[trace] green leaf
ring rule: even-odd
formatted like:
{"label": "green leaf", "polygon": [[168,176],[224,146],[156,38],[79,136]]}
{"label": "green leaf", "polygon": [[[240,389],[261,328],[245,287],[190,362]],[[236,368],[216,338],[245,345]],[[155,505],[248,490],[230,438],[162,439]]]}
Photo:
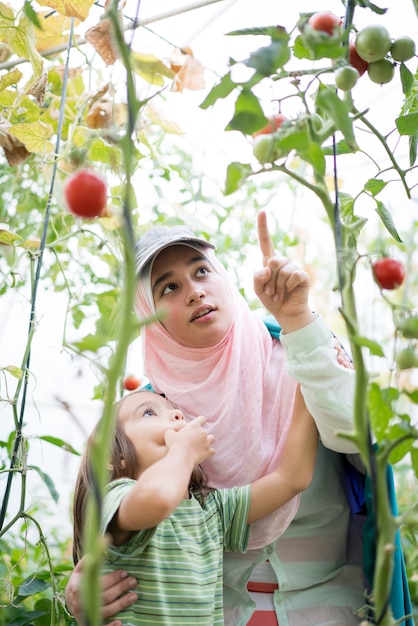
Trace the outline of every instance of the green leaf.
{"label": "green leaf", "polygon": [[396,400],[399,395],[398,390],[393,388],[382,390],[376,383],[372,383],[369,388],[367,401],[372,430],[376,438],[379,443],[385,438],[390,421],[394,414],[392,407],[392,403]]}
{"label": "green leaf", "polygon": [[404,63],[400,63],[400,74],[403,94],[407,97],[411,94],[415,81],[412,73]]}
{"label": "green leaf", "polygon": [[321,148],[317,143],[313,142],[309,142],[307,148],[297,151],[300,158],[312,165],[315,173],[319,176],[324,176],[326,171],[326,163],[324,154]]}
{"label": "green leaf", "polygon": [[23,9],[26,16],[33,25],[40,30],[43,30],[42,25],[35,10],[33,8],[31,3],[27,0],[25,0],[24,6]]}
{"label": "green leaf", "polygon": [[46,590],[50,587],[50,583],[47,582],[38,578],[30,577],[23,581],[19,586],[18,590],[19,596],[24,597],[31,596]]}
{"label": "green leaf", "polygon": [[50,436],[40,436],[39,439],[46,442],[51,443],[51,444],[63,449],[64,450],[73,454],[80,456],[80,453],[74,448],[69,444],[63,440],[59,438]]}
{"label": "green leaf", "polygon": [[371,193],[374,198],[381,191],[386,187],[387,183],[387,182],[377,179],[372,178],[374,179],[370,179],[365,183],[364,187],[365,191],[367,191]]}
{"label": "green leaf", "polygon": [[10,365],[3,368],[0,368],[0,370],[4,370],[9,372],[10,374],[16,378],[20,379],[23,375],[23,371],[19,367]]}
{"label": "green leaf", "polygon": [[48,475],[38,466],[29,465],[28,468],[35,470],[39,475],[45,484],[54,501],[54,502],[58,502],[59,498],[59,493],[58,493],[52,480],[49,475]]}
{"label": "green leaf", "polygon": [[409,163],[411,167],[415,164],[417,157],[417,151],[418,133],[415,133],[409,137]]}
{"label": "green leaf", "polygon": [[288,35],[287,38],[272,41],[270,45],[260,48],[252,53],[248,59],[244,61],[244,64],[254,69],[263,76],[269,76],[275,73],[278,68],[282,68],[290,59],[290,50],[288,46]]}
{"label": "green leaf", "polygon": [[[410,451],[412,447],[414,442],[413,438],[407,439],[397,444],[391,452],[389,456],[389,462],[394,465],[404,458],[406,454]],[[404,437],[407,432],[412,430],[410,428],[406,428],[404,424],[398,423],[392,426],[389,431],[389,438],[391,442],[395,442],[399,440]]]}
{"label": "green leaf", "polygon": [[248,177],[253,171],[249,164],[242,164],[238,162],[233,162],[228,165],[227,169],[227,173],[225,185],[225,189],[224,194],[229,195],[233,193],[237,190],[244,184]]}
{"label": "green leaf", "polygon": [[353,336],[352,338],[354,343],[359,346],[367,348],[373,356],[385,357],[385,355],[380,345],[376,342],[365,337]]}
{"label": "green leaf", "polygon": [[305,44],[303,39],[301,35],[298,35],[294,41],[293,50],[293,54],[295,58],[302,59],[308,59],[313,60],[313,55],[309,48]]}
{"label": "green leaf", "polygon": [[251,134],[263,126],[266,118],[264,113],[260,105],[259,100],[250,90],[244,89],[243,90],[238,97],[235,104],[235,111],[233,117],[226,127],[226,130],[238,130],[245,134]]}
{"label": "green leaf", "polygon": [[336,128],[342,132],[349,147],[354,151],[358,148],[354,134],[352,121],[349,115],[349,111],[347,105],[341,100],[333,89],[326,87],[321,87],[317,96],[317,104],[319,108],[323,109],[335,124]]}
{"label": "green leaf", "polygon": [[200,108],[206,109],[213,105],[217,100],[225,98],[237,87],[237,83],[233,82],[231,79],[230,72],[222,77],[220,82],[212,88],[212,89],[208,94],[205,99],[200,105]]}
{"label": "green leaf", "polygon": [[414,112],[399,117],[395,120],[396,126],[400,135],[412,135],[418,132],[418,112]]}
{"label": "green leaf", "polygon": [[395,240],[401,243],[402,241],[399,235],[391,215],[382,202],[376,199],[376,211],[385,227]]}
{"label": "green leaf", "polygon": [[257,35],[270,36],[273,40],[277,35],[278,30],[285,30],[280,27],[276,26],[268,26],[264,27],[260,27],[246,28],[231,31],[225,34],[228,36]]}

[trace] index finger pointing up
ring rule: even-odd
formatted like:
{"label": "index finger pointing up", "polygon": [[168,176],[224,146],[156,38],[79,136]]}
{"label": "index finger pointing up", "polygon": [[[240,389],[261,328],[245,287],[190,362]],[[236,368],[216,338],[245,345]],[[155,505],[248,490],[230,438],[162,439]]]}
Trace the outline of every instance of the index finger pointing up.
{"label": "index finger pointing up", "polygon": [[257,216],[258,232],[259,243],[261,251],[263,255],[263,265],[266,266],[268,259],[275,255],[275,251],[268,227],[267,220],[267,216],[265,211],[260,211]]}

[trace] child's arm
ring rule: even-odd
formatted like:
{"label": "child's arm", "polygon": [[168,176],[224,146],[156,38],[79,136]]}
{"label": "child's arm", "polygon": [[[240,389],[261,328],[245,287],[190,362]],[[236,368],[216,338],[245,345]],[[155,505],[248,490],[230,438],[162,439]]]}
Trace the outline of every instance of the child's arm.
{"label": "child's arm", "polygon": [[306,407],[301,393],[298,386],[292,421],[277,469],[251,484],[251,499],[248,519],[248,523],[252,523],[272,512],[287,502],[307,487],[311,482],[314,470],[318,440],[318,432],[314,421]]}
{"label": "child's arm", "polygon": [[154,527],[170,515],[187,495],[192,472],[196,465],[214,454],[212,446],[214,439],[213,435],[209,435],[203,428],[206,418],[198,417],[178,432],[170,430],[166,434],[167,452],[162,458],[151,465],[141,473],[135,486],[123,499],[116,515],[109,529],[116,544],[124,543],[133,531]]}

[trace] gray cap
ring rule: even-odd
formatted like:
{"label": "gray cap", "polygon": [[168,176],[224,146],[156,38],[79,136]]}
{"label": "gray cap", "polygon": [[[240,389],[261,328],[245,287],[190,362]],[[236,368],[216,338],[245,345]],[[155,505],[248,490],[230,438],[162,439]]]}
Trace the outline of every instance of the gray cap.
{"label": "gray cap", "polygon": [[172,245],[181,244],[188,244],[201,246],[205,248],[216,249],[215,245],[202,238],[196,237],[192,230],[187,227],[182,225],[171,227],[155,227],[146,232],[136,243],[135,249],[136,265],[136,274],[138,275],[149,262],[154,259],[156,255],[164,249]]}

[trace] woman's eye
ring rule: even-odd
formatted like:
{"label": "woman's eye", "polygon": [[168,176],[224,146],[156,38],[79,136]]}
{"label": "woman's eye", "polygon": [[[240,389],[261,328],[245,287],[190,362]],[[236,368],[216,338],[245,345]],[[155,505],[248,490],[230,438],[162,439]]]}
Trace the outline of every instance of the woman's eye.
{"label": "woman's eye", "polygon": [[198,269],[196,274],[199,276],[204,276],[208,274],[209,273],[209,269],[206,267],[202,267]]}
{"label": "woman's eye", "polygon": [[163,296],[168,294],[175,290],[176,289],[176,285],[173,283],[169,283],[171,284],[167,284],[163,289],[162,292],[161,292]]}

